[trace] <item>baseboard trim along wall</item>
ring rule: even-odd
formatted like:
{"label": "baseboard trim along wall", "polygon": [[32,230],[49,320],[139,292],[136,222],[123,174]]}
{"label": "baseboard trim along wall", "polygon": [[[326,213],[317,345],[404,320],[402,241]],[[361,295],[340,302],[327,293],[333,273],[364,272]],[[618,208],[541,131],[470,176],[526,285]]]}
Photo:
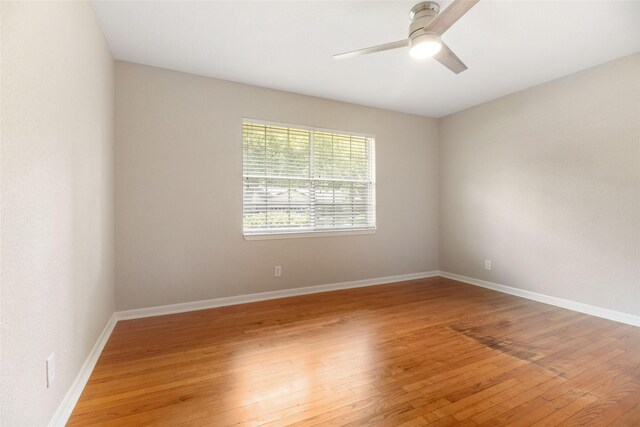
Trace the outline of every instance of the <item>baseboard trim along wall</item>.
{"label": "baseboard trim along wall", "polygon": [[542,294],[444,271],[423,272],[328,284],[257,293],[159,306],[121,311],[114,313],[116,320],[125,320],[179,313],[232,305],[324,292],[385,284],[439,276],[524,298],[615,321],[635,326],[640,326],[640,316],[603,308],[561,298]]}
{"label": "baseboard trim along wall", "polygon": [[117,322],[116,313],[113,313],[107,322],[102,332],[90,352],[73,382],[51,420],[48,427],[61,427],[65,426],[83,390],[86,385],[93,370]]}
{"label": "baseboard trim along wall", "polygon": [[640,326],[640,316],[607,309],[557,297],[550,296],[516,288],[495,283],[448,272],[440,271],[439,275],[443,277],[474,285],[512,295],[552,305],[587,314],[635,326]]}
{"label": "baseboard trim along wall", "polygon": [[424,272],[407,274],[328,284],[265,292],[182,303],[115,312],[118,320],[126,320],[192,311],[225,306],[303,295],[339,290],[371,286],[439,276],[439,271]]}

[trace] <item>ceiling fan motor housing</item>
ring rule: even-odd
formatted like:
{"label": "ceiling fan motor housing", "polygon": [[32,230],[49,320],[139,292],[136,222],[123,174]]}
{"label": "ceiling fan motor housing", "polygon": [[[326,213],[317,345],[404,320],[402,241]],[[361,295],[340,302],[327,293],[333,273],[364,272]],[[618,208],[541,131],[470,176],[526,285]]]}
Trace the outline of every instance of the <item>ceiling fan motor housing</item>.
{"label": "ceiling fan motor housing", "polygon": [[429,34],[429,33],[423,29],[438,15],[440,9],[438,3],[427,1],[416,4],[411,10],[410,15],[411,22],[409,30],[409,40],[414,41],[417,37]]}

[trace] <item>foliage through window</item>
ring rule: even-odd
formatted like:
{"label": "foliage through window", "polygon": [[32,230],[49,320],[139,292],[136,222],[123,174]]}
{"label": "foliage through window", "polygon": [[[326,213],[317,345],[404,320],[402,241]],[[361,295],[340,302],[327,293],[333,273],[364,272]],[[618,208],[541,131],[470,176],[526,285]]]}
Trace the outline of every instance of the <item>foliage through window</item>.
{"label": "foliage through window", "polygon": [[375,229],[375,138],[359,135],[300,127],[291,127],[244,120],[243,125],[243,229],[245,235],[251,235]]}

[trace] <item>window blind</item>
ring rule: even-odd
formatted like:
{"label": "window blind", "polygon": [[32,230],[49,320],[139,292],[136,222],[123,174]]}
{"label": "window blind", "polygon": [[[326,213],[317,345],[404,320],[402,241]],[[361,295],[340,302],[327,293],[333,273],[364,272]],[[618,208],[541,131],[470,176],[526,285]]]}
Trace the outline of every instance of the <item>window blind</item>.
{"label": "window blind", "polygon": [[375,229],[375,138],[338,132],[268,124],[252,121],[243,121],[243,230],[245,235],[250,235]]}

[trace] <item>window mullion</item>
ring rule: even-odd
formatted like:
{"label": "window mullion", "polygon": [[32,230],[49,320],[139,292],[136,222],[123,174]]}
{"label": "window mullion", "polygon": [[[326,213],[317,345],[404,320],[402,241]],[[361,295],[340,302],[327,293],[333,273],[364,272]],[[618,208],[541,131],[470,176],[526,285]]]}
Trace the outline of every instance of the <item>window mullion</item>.
{"label": "window mullion", "polygon": [[267,163],[268,165],[267,158],[267,126],[264,126],[264,157],[265,189],[265,213],[264,211],[265,219],[265,224],[266,228],[270,228],[269,225],[269,183],[266,177],[267,173]]}
{"label": "window mullion", "polygon": [[[287,213],[288,223],[290,227],[291,225],[291,189],[292,191],[291,184],[291,179],[287,179],[287,196],[288,204]],[[291,157],[291,148],[290,139],[291,135],[290,133],[290,129],[287,129],[287,149],[285,159],[286,164],[287,162],[286,171],[287,175],[290,175],[291,171],[287,168],[289,168],[288,162],[286,160],[286,156]]]}
{"label": "window mullion", "polygon": [[331,134],[331,158],[332,162],[331,163],[332,177],[333,181],[331,182],[332,186],[332,218],[333,228],[336,228],[336,214],[335,189],[336,167],[336,160],[334,151],[334,147],[335,135]]}
{"label": "window mullion", "polygon": [[316,228],[317,221],[316,214],[316,203],[315,186],[316,188],[315,179],[315,169],[314,165],[315,161],[315,132],[310,130],[310,156],[309,173],[310,185],[309,189],[310,201],[310,221],[312,222],[311,227],[314,231]]}

